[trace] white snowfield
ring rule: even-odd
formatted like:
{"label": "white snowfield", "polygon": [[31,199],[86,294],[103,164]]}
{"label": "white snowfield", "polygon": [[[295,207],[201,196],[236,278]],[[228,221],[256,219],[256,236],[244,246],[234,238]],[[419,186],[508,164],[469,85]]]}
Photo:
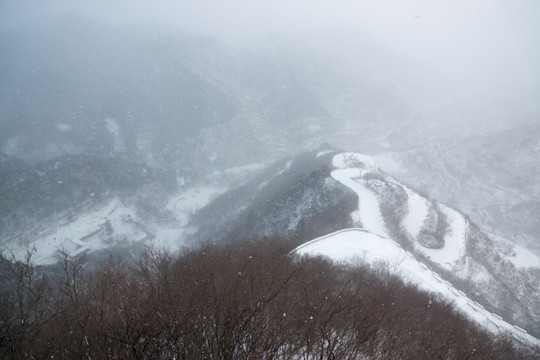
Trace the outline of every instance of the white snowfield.
{"label": "white snowfield", "polygon": [[418,261],[409,253],[403,249],[393,240],[371,233],[365,229],[353,228],[335,232],[308,242],[294,249],[292,254],[314,256],[322,255],[338,262],[354,264],[360,261],[369,264],[375,264],[381,262],[386,263],[391,271],[400,276],[407,282],[415,284],[421,289],[438,295],[453,302],[458,310],[490,331],[496,334],[507,334],[523,344],[531,346],[540,346],[540,341],[527,333],[523,330],[504,321],[501,317],[486,310],[479,304],[470,299],[462,292],[457,290],[449,283],[443,280],[437,273],[433,272],[424,264]]}

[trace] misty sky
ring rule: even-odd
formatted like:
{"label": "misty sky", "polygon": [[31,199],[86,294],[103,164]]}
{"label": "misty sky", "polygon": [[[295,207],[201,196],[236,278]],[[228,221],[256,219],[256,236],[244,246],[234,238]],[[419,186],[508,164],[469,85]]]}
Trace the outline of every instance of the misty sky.
{"label": "misty sky", "polygon": [[0,23],[2,30],[47,14],[76,12],[94,18],[123,23],[138,22],[155,22],[175,25],[191,31],[207,34],[233,45],[245,44],[259,39],[267,34],[280,33],[284,35],[305,33],[312,29],[324,29],[336,27],[357,29],[382,42],[390,48],[449,76],[466,82],[475,79],[487,86],[504,87],[540,96],[540,13],[540,0],[379,0],[375,1],[355,0],[206,0],[46,0],[0,0]]}

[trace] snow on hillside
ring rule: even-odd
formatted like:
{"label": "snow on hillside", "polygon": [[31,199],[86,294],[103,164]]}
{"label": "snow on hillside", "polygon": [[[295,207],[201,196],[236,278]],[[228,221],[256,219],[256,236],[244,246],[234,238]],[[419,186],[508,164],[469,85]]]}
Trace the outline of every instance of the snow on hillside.
{"label": "snow on hillside", "polygon": [[325,150],[318,152],[316,155],[317,158],[319,158],[325,155],[335,152],[335,150]]}
{"label": "snow on hillside", "polygon": [[[503,312],[508,319],[533,329],[537,326],[538,303],[537,278],[533,272],[526,273],[540,267],[540,259],[534,254],[503,239],[491,239],[479,234],[479,230],[462,214],[458,211],[426,197],[379,169],[371,157],[354,153],[343,153],[334,155],[332,163],[335,168],[331,175],[358,195],[358,207],[350,214],[356,227],[362,227],[372,233],[395,239],[402,244],[412,244],[415,254],[422,255],[431,263],[461,279],[467,281],[474,290],[475,295],[480,296],[488,303]],[[505,300],[517,295],[516,301]],[[506,310],[511,308],[516,310],[510,312]]]}
{"label": "snow on hillside", "polygon": [[173,213],[178,224],[178,225],[185,226],[188,224],[189,218],[192,214],[210,202],[214,198],[223,193],[225,189],[222,187],[211,185],[189,188],[170,198],[165,208]]}
{"label": "snow on hillside", "polygon": [[[457,211],[449,207],[439,204],[441,210],[444,214],[449,224],[449,230],[444,237],[444,246],[439,249],[433,249],[427,248],[415,241],[415,249],[421,252],[431,260],[449,271],[454,271],[460,262],[466,254],[466,241],[468,224],[466,219]],[[402,222],[402,224],[409,234],[416,240],[428,216],[429,209],[427,204],[427,200],[403,184],[400,184],[406,192],[408,197],[408,212]]]}
{"label": "snow on hillside", "polygon": [[456,270],[455,267],[459,261],[465,255],[467,223],[466,219],[457,211],[446,206],[440,205],[442,210],[447,217],[450,227],[450,231],[445,235],[443,248],[439,249],[430,249],[419,245],[415,243],[417,249],[427,256],[431,260],[437,263],[449,271]]}
{"label": "snow on hillside", "polygon": [[[224,181],[229,182],[226,180],[231,179],[240,182],[248,178],[253,174],[265,168],[264,164],[254,163],[250,163],[250,164],[218,170],[212,172],[206,176],[207,180],[216,183],[221,183]],[[223,192],[226,189],[222,189]]]}
{"label": "snow on hillside", "polygon": [[[408,197],[407,212],[402,221],[403,227],[415,241],[415,249],[421,252],[431,260],[449,271],[455,271],[461,264],[465,255],[468,222],[460,213],[449,207],[440,205],[441,212],[445,215],[449,225],[449,230],[444,237],[444,246],[439,249],[434,249],[423,246],[418,242],[418,236],[431,210],[428,204],[428,200],[398,181],[392,178],[386,180],[403,188]],[[381,215],[379,201],[375,193],[365,185],[364,175],[371,173],[380,173],[373,159],[366,155],[355,153],[340,153],[333,157],[332,164],[337,169],[332,172],[332,177],[355,192],[359,198],[359,209],[351,214],[356,224],[361,226],[373,233],[388,236],[384,221]]]}
{"label": "snow on hillside", "polygon": [[276,176],[282,175],[283,174],[291,169],[291,166],[293,161],[291,160],[289,160],[286,164],[284,168],[277,173]]}
{"label": "snow on hillside", "polygon": [[69,219],[41,231],[32,237],[37,239],[12,250],[17,259],[24,258],[26,251],[36,249],[33,258],[34,263],[42,265],[55,263],[57,251],[61,249],[72,255],[76,255],[88,250],[96,250],[106,248],[121,241],[128,240],[133,242],[145,239],[148,235],[138,223],[135,211],[123,205],[119,199],[115,198],[104,205],[83,214],[73,219]]}
{"label": "snow on hillside", "polygon": [[416,239],[420,232],[428,215],[428,207],[426,203],[426,199],[422,198],[418,193],[414,192],[410,189],[408,187],[404,187],[406,193],[408,197],[408,210],[407,214],[403,220],[402,223],[408,233]]}
{"label": "snow on hillside", "polygon": [[124,204],[120,199],[114,198],[103,204],[72,218],[66,218],[56,223],[46,224],[37,232],[29,235],[30,240],[13,248],[3,249],[3,253],[7,256],[13,254],[16,259],[24,259],[27,251],[31,250],[35,251],[32,257],[33,262],[38,265],[54,264],[57,260],[58,250],[64,250],[71,256],[75,256],[84,252],[105,249],[124,244],[130,245],[140,242],[145,242],[153,246],[177,252],[184,245],[183,238],[194,229],[189,228],[189,222],[191,215],[207,204],[214,198],[225,191],[226,187],[214,185],[206,186],[185,188],[178,194],[170,198],[165,208],[169,215],[166,219],[156,221],[147,219],[139,214],[136,207]]}
{"label": "snow on hillside", "polygon": [[511,255],[507,256],[507,259],[511,261],[516,267],[521,268],[540,268],[540,258],[536,255],[527,249],[523,247],[518,245],[514,245]]}
{"label": "snow on hillside", "polygon": [[353,263],[361,261],[372,265],[381,262],[388,264],[388,268],[408,282],[418,285],[420,289],[439,295],[453,302],[458,310],[487,329],[496,334],[502,333],[510,335],[518,341],[529,345],[540,346],[540,341],[526,333],[523,329],[512,325],[504,321],[498,315],[490,313],[479,304],[470,299],[462,292],[456,289],[449,283],[443,280],[437,273],[433,272],[424,264],[416,260],[413,255],[402,249],[399,244],[390,239],[371,233],[364,229],[353,228],[343,230],[315,239],[296,248],[293,253],[298,255],[325,256],[339,262]]}
{"label": "snow on hillside", "polygon": [[112,136],[113,138],[114,150],[117,152],[122,152],[126,151],[126,148],[125,143],[120,131],[120,127],[118,123],[115,119],[108,117],[105,120],[107,129]]}
{"label": "snow on hillside", "polygon": [[333,166],[339,169],[356,168],[363,168],[364,170],[363,174],[376,169],[375,164],[373,158],[367,155],[358,153],[347,152],[337,154],[333,157],[332,162]]}
{"label": "snow on hillside", "polygon": [[338,181],[352,190],[358,195],[359,201],[359,205],[358,210],[351,214],[355,224],[360,225],[371,232],[383,235],[387,234],[383,219],[380,212],[379,203],[375,194],[366,186],[362,176],[375,169],[373,161],[369,156],[353,153],[340,153],[333,157],[332,163],[336,170],[332,171],[331,176]]}

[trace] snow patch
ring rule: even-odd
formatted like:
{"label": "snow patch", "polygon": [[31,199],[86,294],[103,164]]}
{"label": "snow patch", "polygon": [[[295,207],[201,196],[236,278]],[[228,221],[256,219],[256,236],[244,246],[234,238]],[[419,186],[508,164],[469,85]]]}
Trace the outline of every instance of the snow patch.
{"label": "snow patch", "polygon": [[210,185],[208,186],[204,186],[185,189],[183,192],[170,198],[166,206],[166,209],[174,213],[178,226],[187,226],[189,219],[193,213],[197,211],[206,205],[217,196],[225,192],[226,188]]}
{"label": "snow patch", "polygon": [[285,168],[284,168],[277,173],[274,177],[281,175],[286,172],[290,170],[293,160],[290,160],[286,163]]}
{"label": "snow patch", "polygon": [[67,223],[59,224],[56,228],[37,234],[37,239],[14,250],[14,254],[17,259],[23,259],[27,249],[35,249],[35,253],[32,259],[36,265],[52,264],[57,261],[56,257],[58,250],[62,249],[72,256],[76,255],[88,250],[97,250],[107,248],[124,241],[135,242],[146,238],[148,234],[139,226],[135,211],[123,205],[119,199],[115,198],[103,206],[90,211]]}
{"label": "snow patch", "polygon": [[334,150],[323,150],[325,151],[321,151],[316,154],[316,157],[319,158],[323,156],[334,152]]}
{"label": "snow patch", "polygon": [[126,151],[126,147],[122,136],[120,131],[120,127],[118,123],[115,119],[108,117],[103,120],[106,122],[107,129],[111,134],[113,138],[114,150],[118,152]]}
{"label": "snow patch", "polygon": [[224,170],[226,173],[237,174],[242,174],[248,172],[255,172],[265,168],[265,166],[261,164],[256,163],[253,163],[242,166],[229,168]]}
{"label": "snow patch", "polygon": [[[13,249],[13,254],[16,259],[24,259],[27,250],[36,249],[32,259],[35,264],[39,265],[54,264],[57,260],[58,250],[65,250],[71,257],[87,251],[94,251],[113,247],[125,243],[129,244],[144,241],[156,247],[167,249],[171,251],[178,251],[184,244],[183,238],[193,230],[188,226],[191,215],[207,204],[215,197],[224,192],[226,188],[215,186],[203,186],[195,188],[190,188],[169,199],[165,209],[172,213],[171,220],[163,222],[149,222],[139,218],[135,209],[125,205],[117,198],[82,214],[75,218],[66,220],[62,223],[52,224],[50,228],[42,230],[33,237],[35,240]],[[9,256],[11,249],[2,252]]]}
{"label": "snow patch", "polygon": [[523,247],[516,244],[513,249],[513,254],[506,257],[509,260],[518,268],[540,268],[540,258],[536,255],[527,249]]}
{"label": "snow patch", "polygon": [[465,218],[460,213],[453,209],[443,205],[440,205],[440,209],[446,216],[450,226],[450,228],[444,239],[445,243],[443,248],[439,249],[429,249],[415,243],[416,249],[420,251],[432,261],[437,263],[447,270],[451,271],[455,271],[459,270],[457,266],[459,262],[465,255],[466,240],[468,224]]}
{"label": "snow patch", "polygon": [[426,203],[426,199],[423,198],[417,193],[405,186],[402,186],[406,193],[408,197],[408,211],[402,222],[402,224],[410,235],[416,239],[422,228],[425,220],[428,215],[428,207]]}
{"label": "snow patch", "polygon": [[375,163],[372,157],[362,154],[350,152],[346,152],[335,155],[332,161],[332,165],[336,168],[340,169],[355,168],[362,168],[368,170],[375,170]]}
{"label": "snow patch", "polygon": [[217,170],[207,175],[207,179],[214,180],[218,180],[223,177],[228,177],[243,178],[248,176],[255,172],[256,172],[266,167],[263,164],[253,163],[249,164],[243,166],[233,167],[221,170]]}
{"label": "snow patch", "polygon": [[114,135],[118,135],[120,130],[120,128],[116,120],[112,118],[108,117],[103,120],[106,122],[107,129],[110,133]]}

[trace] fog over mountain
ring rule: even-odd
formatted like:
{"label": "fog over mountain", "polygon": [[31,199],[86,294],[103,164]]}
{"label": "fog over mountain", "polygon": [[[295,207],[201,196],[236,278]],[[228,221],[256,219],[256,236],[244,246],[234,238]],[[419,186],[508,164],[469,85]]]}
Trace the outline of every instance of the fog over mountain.
{"label": "fog over mountain", "polygon": [[255,3],[245,0],[223,2],[208,0],[198,2],[162,0],[152,2],[119,0],[113,1],[74,2],[66,0],[56,0],[45,3],[33,0],[3,1],[0,22],[3,28],[31,21],[44,15],[63,13],[80,13],[93,18],[124,24],[148,22],[172,25],[194,32],[207,34],[229,44],[244,44],[259,40],[269,34],[274,33],[286,35],[308,33],[315,29],[327,29],[341,27],[361,30],[370,36],[404,55],[447,75],[467,88],[466,93],[476,90],[512,94],[518,93],[538,97],[539,86],[538,65],[540,55],[537,45],[540,41],[538,19],[540,6],[535,0],[525,0],[518,3],[502,0],[488,2],[480,0],[439,3],[423,0],[396,1],[388,0],[375,2],[342,0],[332,2],[299,0],[291,1],[259,1]]}
{"label": "fog over mountain", "polygon": [[[507,351],[531,351],[523,357],[540,355],[540,221],[540,5],[537,1],[462,1],[440,3],[424,0],[394,1],[257,1],[74,1],[0,0],[0,270],[6,281],[0,281],[5,310],[0,313],[7,340],[0,339],[0,354],[18,354],[48,331],[40,327],[59,322],[53,302],[41,303],[42,299],[66,293],[57,275],[79,264],[89,295],[94,275],[111,262],[148,281],[148,288],[140,294],[153,294],[158,274],[193,254],[193,269],[202,268],[206,245],[237,253],[278,254],[289,257],[322,255],[335,261],[350,258],[336,267],[349,270],[357,262],[375,270],[380,260],[397,277],[455,311]],[[100,336],[82,329],[70,343],[32,350],[35,357],[79,353],[84,347],[89,355]],[[315,356],[312,347],[281,343],[276,350],[282,357]],[[147,277],[131,267],[153,258],[164,266]],[[384,357],[384,346],[362,344],[353,354]],[[25,301],[16,301],[24,275],[29,277]],[[337,350],[321,339],[321,354]],[[152,343],[161,336],[145,334],[141,344]],[[457,358],[452,347],[444,347],[444,358]],[[36,326],[19,332],[13,324]],[[488,350],[476,358],[492,358]],[[76,350],[68,347],[77,342],[82,346]],[[89,296],[87,310],[95,305]]]}

